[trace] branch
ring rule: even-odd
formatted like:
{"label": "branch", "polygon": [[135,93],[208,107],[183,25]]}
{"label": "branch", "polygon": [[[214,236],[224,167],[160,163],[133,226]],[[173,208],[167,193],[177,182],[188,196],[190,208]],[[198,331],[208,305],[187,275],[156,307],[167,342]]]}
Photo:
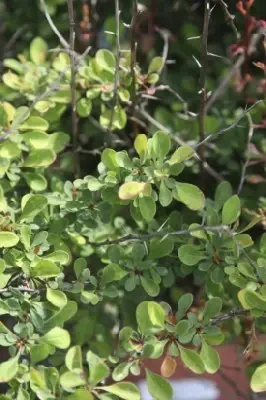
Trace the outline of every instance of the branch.
{"label": "branch", "polygon": [[108,240],[100,242],[94,242],[88,241],[87,244],[97,247],[106,246],[110,245],[115,244],[132,241],[146,241],[150,240],[155,237],[166,237],[171,236],[173,237],[178,236],[189,235],[194,232],[201,231],[206,231],[220,233],[225,232],[229,232],[229,227],[225,225],[219,226],[198,226],[197,228],[180,230],[179,231],[169,232],[159,231],[148,234],[139,235],[133,234],[129,234],[125,236],[118,238],[119,239]]}
{"label": "branch", "polygon": [[[115,106],[118,106],[118,98],[119,78],[120,57],[121,52],[120,43],[120,17],[119,0],[115,0],[115,10],[116,30],[116,35],[115,33],[116,39],[116,62],[115,73],[114,88],[114,92]],[[114,114],[115,108],[113,107],[111,111],[111,115],[109,125],[109,130],[113,129],[112,128]]]}
{"label": "branch", "polygon": [[64,48],[68,49],[72,48],[71,47],[63,37],[55,25],[49,14],[45,1],[46,0],[40,0],[46,19],[52,30],[56,35],[59,39],[60,42]]}
{"label": "branch", "polygon": [[251,156],[249,150],[254,131],[254,128],[252,119],[250,113],[246,113],[247,116],[249,124],[249,128],[247,144],[247,155],[245,163],[243,165],[240,180],[237,192],[237,193],[239,196],[242,190],[246,175],[246,171],[250,161]]}
{"label": "branch", "polygon": [[212,133],[206,137],[205,138],[202,142],[198,143],[195,147],[194,145],[195,150],[203,144],[210,141],[211,140],[215,137],[217,137],[229,131],[230,131],[237,126],[242,119],[258,104],[262,102],[266,102],[263,100],[258,100],[251,106],[245,110],[242,114],[234,123],[227,127],[219,130],[219,131]]}
{"label": "branch", "polygon": [[[215,102],[220,98],[224,91],[227,87],[230,84],[231,80],[239,69],[243,64],[245,60],[245,55],[244,53],[239,56],[239,57],[225,76],[216,90],[207,102],[206,107],[206,112],[208,112]],[[260,29],[257,34],[254,34],[251,41],[249,50],[249,54],[252,54],[256,48],[256,46],[258,43],[262,35],[266,33],[266,29]]]}
{"label": "branch", "polygon": [[229,312],[225,314],[218,315],[217,317],[211,318],[210,323],[211,325],[215,325],[223,322],[224,321],[237,317],[243,316],[247,316],[249,314],[250,310],[235,308],[237,309],[233,309]]}
{"label": "branch", "polygon": [[239,40],[240,36],[240,35],[234,22],[235,18],[235,16],[230,13],[228,9],[228,5],[222,0],[215,0],[219,3],[223,10],[225,17],[226,21],[230,24],[236,36],[236,39]]}
{"label": "branch", "polygon": [[76,83],[75,74],[76,76],[75,63],[75,58],[74,54],[75,50],[75,26],[74,15],[73,0],[68,0],[68,9],[70,32],[69,45],[71,52],[71,81],[70,85],[71,89],[72,114],[72,124],[73,148],[74,168],[76,177],[78,177],[80,173],[80,165],[79,154],[76,150],[78,147],[78,127],[77,110],[77,106]]}
{"label": "branch", "polygon": [[206,104],[206,77],[207,71],[208,51],[207,46],[209,21],[210,19],[210,5],[209,0],[204,0],[204,21],[203,32],[201,36],[201,58],[200,81],[200,99],[199,122],[199,131],[200,141],[203,143],[199,147],[199,154],[201,158],[201,168],[203,174],[203,168],[202,163],[205,157],[204,154],[204,146],[203,146],[205,135],[205,118],[206,112],[205,108]]}
{"label": "branch", "polygon": [[136,54],[137,46],[135,40],[135,26],[137,18],[138,12],[138,7],[137,0],[132,0],[132,13],[131,28],[130,26],[131,32],[131,61],[130,66],[131,70],[132,82],[132,96],[131,94],[132,100],[132,116],[134,117],[135,112],[136,98],[136,76],[135,72],[136,58]]}

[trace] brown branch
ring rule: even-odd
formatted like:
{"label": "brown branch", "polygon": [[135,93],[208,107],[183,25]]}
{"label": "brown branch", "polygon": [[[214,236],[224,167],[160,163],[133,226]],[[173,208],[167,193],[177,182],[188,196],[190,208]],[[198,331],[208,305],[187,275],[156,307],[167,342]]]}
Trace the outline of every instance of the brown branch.
{"label": "brown branch", "polygon": [[[45,1],[46,0],[40,0],[46,19],[53,32],[55,33],[59,40],[62,46],[67,49],[70,49],[70,44],[66,41],[57,28],[49,14]],[[69,0],[68,1],[69,3]]]}
{"label": "brown branch", "polygon": [[112,128],[115,109],[116,106],[118,106],[119,102],[118,92],[119,84],[119,77],[120,57],[121,52],[120,43],[120,17],[119,0],[115,0],[115,10],[116,30],[116,34],[115,32],[116,40],[116,64],[115,68],[114,89],[114,94],[115,106],[113,107],[112,107],[110,119],[109,124],[109,130],[113,129]]}
{"label": "brown branch", "polygon": [[230,13],[228,9],[228,5],[222,0],[215,0],[219,3],[223,10],[225,17],[226,22],[227,22],[231,25],[232,29],[234,31],[237,41],[240,37],[240,35],[234,22],[235,18],[235,16]]}
{"label": "brown branch", "polygon": [[[210,4],[209,0],[204,0],[204,22],[203,31],[201,37],[201,60],[200,65],[201,63],[200,76],[200,98],[199,121],[199,131],[200,141],[203,142],[205,137],[205,122],[206,108],[205,110],[206,102],[206,82],[207,72],[208,50],[207,46],[208,44],[208,32],[210,16]],[[203,181],[204,168],[202,164],[205,158],[204,152],[204,148],[203,143],[199,148],[199,153],[201,160],[201,177]]]}
{"label": "brown branch", "polygon": [[247,116],[249,124],[249,128],[247,144],[247,154],[245,163],[243,165],[240,180],[237,192],[238,196],[241,193],[246,176],[246,171],[250,161],[251,156],[249,151],[249,147],[253,136],[254,130],[253,122],[251,117],[250,113],[247,113]]}
{"label": "brown branch", "polygon": [[117,244],[125,242],[136,241],[146,241],[150,240],[155,237],[165,237],[170,236],[174,237],[178,236],[189,235],[194,232],[200,231],[219,232],[229,232],[229,227],[225,225],[219,226],[198,226],[197,228],[189,229],[185,229],[177,231],[171,232],[159,231],[148,234],[136,235],[138,234],[129,234],[125,236],[121,237],[117,239],[109,240],[98,242],[94,242],[88,241],[87,244],[97,247],[108,246],[113,244]]}
{"label": "brown branch", "polygon": [[135,41],[135,29],[138,13],[138,7],[137,0],[132,0],[132,17],[130,31],[131,29],[131,60],[130,64],[132,80],[132,87],[131,94],[132,104],[131,111],[133,118],[135,113],[136,99],[136,75],[135,71],[136,61],[137,45]]}
{"label": "brown branch", "polygon": [[223,322],[227,320],[233,319],[233,318],[242,316],[246,316],[249,314],[250,310],[249,310],[237,308],[236,309],[232,309],[232,310],[225,314],[218,315],[218,316],[211,319],[210,322],[211,325],[215,325]]}
{"label": "brown branch", "polygon": [[80,176],[80,165],[79,154],[76,150],[78,147],[78,127],[77,108],[76,83],[76,77],[75,58],[74,54],[75,50],[75,28],[74,13],[73,0],[68,0],[68,11],[70,32],[69,33],[69,46],[71,50],[71,80],[70,84],[71,92],[72,114],[72,133],[73,149],[74,171],[76,177]]}
{"label": "brown branch", "polygon": [[[220,84],[212,95],[209,99],[206,104],[205,110],[207,113],[214,104],[221,96],[222,95],[234,76],[241,67],[245,61],[245,54],[241,54],[236,61],[229,70]],[[254,34],[251,40],[251,41],[248,52],[249,55],[253,53],[255,50],[258,43],[260,39],[266,32],[265,27],[264,29],[260,29],[257,34]]]}

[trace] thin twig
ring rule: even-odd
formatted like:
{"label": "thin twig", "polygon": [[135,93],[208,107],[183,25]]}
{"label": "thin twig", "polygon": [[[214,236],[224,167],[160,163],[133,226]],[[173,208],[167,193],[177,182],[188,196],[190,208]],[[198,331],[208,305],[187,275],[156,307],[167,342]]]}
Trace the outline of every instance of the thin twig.
{"label": "thin twig", "polygon": [[158,73],[160,76],[162,72],[166,65],[169,51],[169,41],[170,35],[171,35],[169,31],[165,29],[161,29],[157,27],[154,29],[159,33],[162,38],[164,42],[163,50],[162,55],[162,59],[163,61]]}
{"label": "thin twig", "polygon": [[75,28],[74,13],[73,0],[68,0],[68,5],[69,25],[70,29],[69,46],[71,50],[71,81],[70,85],[71,89],[72,114],[72,133],[73,147],[74,167],[75,175],[77,178],[80,174],[80,165],[79,154],[76,150],[78,147],[78,130],[77,107],[76,83],[75,55],[74,57],[75,45]]}
{"label": "thin twig", "polygon": [[260,103],[265,101],[263,100],[258,100],[251,106],[245,110],[242,114],[234,123],[227,127],[219,130],[215,132],[208,135],[203,141],[199,143],[195,146],[193,147],[196,149],[207,142],[208,142],[214,138],[219,136],[235,128],[244,117],[255,107]]}
{"label": "thin twig", "polygon": [[118,91],[120,79],[119,77],[120,57],[121,52],[120,43],[120,15],[119,0],[115,0],[115,10],[116,30],[116,34],[115,32],[116,40],[116,64],[115,68],[114,87],[114,95],[115,105],[116,106],[111,109],[111,115],[109,123],[109,130],[113,129],[112,128],[115,109],[119,104],[119,100]]}
{"label": "thin twig", "polygon": [[[204,0],[204,22],[203,31],[201,37],[201,53],[200,84],[200,98],[199,121],[199,132],[200,140],[202,144],[199,148],[199,154],[201,158],[202,162],[203,162],[205,158],[204,151],[204,146],[203,144],[205,136],[205,118],[206,112],[205,108],[206,104],[206,83],[207,73],[208,51],[207,47],[208,43],[208,32],[210,16],[210,4],[209,0]],[[203,172],[204,170],[201,162],[201,178],[203,178]]]}
{"label": "thin twig", "polygon": [[138,11],[138,7],[137,0],[132,0],[132,17],[130,31],[131,29],[131,60],[130,64],[132,81],[132,87],[131,94],[132,106],[131,111],[133,118],[135,113],[136,99],[136,72],[135,74],[136,59],[137,45],[135,41],[135,27],[137,19]]}
{"label": "thin twig", "polygon": [[235,18],[235,16],[230,13],[228,9],[228,5],[222,0],[215,0],[219,3],[223,10],[225,17],[226,21],[231,25],[232,29],[234,31],[237,41],[240,37],[240,35],[234,22]]}
{"label": "thin twig", "polygon": [[[206,104],[206,111],[207,113],[214,104],[221,96],[229,84],[236,73],[243,64],[245,60],[245,55],[244,53],[239,56],[239,57],[228,72],[227,73],[222,81],[215,91],[209,99]],[[256,50],[256,47],[260,39],[266,32],[265,27],[264,29],[260,29],[257,34],[254,34],[251,41],[248,53],[251,54]]]}
{"label": "thin twig", "polygon": [[155,237],[165,237],[170,236],[174,237],[178,236],[189,235],[194,232],[200,231],[219,232],[217,233],[224,232],[229,232],[229,227],[225,225],[219,226],[198,226],[197,228],[189,229],[185,229],[177,231],[171,232],[159,231],[148,234],[139,235],[133,234],[129,234],[125,236],[121,237],[117,239],[109,240],[98,242],[94,242],[88,241],[87,244],[97,247],[106,246],[114,244],[117,244],[125,242],[136,241],[146,241],[150,240]]}
{"label": "thin twig", "polygon": [[222,322],[236,317],[245,316],[249,314],[250,310],[237,308],[235,309],[233,309],[230,311],[228,313],[219,315],[211,319],[210,322],[211,325],[215,325]]}
{"label": "thin twig", "polygon": [[251,155],[249,151],[249,147],[253,136],[254,130],[253,122],[250,113],[248,113],[246,114],[249,124],[249,128],[247,144],[247,154],[245,163],[243,165],[240,180],[237,192],[238,196],[241,193],[246,176],[246,171],[250,161]]}
{"label": "thin twig", "polygon": [[45,16],[52,30],[56,35],[59,39],[60,42],[64,48],[69,49],[70,49],[70,44],[66,41],[57,28],[54,23],[52,19],[49,14],[45,1],[46,0],[40,0]]}

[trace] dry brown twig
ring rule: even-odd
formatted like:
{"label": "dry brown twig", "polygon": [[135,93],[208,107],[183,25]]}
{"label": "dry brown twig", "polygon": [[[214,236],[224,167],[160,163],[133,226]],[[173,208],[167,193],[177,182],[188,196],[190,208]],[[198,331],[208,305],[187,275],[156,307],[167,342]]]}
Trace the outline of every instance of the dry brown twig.
{"label": "dry brown twig", "polygon": [[78,129],[77,106],[76,82],[75,53],[75,28],[74,13],[73,0],[68,0],[68,5],[69,27],[70,27],[69,32],[69,47],[71,51],[71,81],[70,85],[71,91],[72,115],[72,133],[73,149],[74,167],[75,175],[77,178],[80,174],[80,163],[79,154],[76,150],[78,147]]}

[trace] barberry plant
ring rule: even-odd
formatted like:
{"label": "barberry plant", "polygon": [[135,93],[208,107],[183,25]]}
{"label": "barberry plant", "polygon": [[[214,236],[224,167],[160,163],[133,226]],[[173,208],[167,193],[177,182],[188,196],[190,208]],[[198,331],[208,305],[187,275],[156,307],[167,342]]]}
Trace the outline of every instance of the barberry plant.
{"label": "barberry plant", "polygon": [[[144,70],[134,59],[133,48],[122,51],[117,39],[118,53],[103,48],[91,55],[88,48],[82,55],[70,47],[55,53],[41,37],[35,37],[25,54],[5,59],[0,93],[4,98],[0,105],[0,248],[0,345],[8,351],[8,357],[0,365],[0,382],[6,384],[5,394],[0,395],[1,400],[59,399],[78,400],[141,400],[140,389],[130,381],[130,374],[137,376],[145,369],[148,390],[154,399],[171,400],[174,392],[168,380],[181,363],[196,374],[215,374],[220,368],[220,358],[216,347],[228,340],[244,334],[247,324],[251,332],[246,349],[247,357],[255,352],[256,331],[265,332],[266,292],[266,234],[254,235],[254,228],[264,220],[263,212],[248,219],[242,208],[247,199],[242,195],[246,166],[238,188],[222,178],[211,195],[198,184],[192,183],[186,170],[197,172],[198,159],[205,170],[213,173],[201,151],[203,144],[235,127],[246,118],[252,130],[254,120],[262,119],[266,103],[261,100],[249,108],[238,110],[231,126],[215,131],[199,143],[180,141],[159,123],[161,129],[140,132],[140,120],[145,114],[145,100],[161,90],[160,79],[166,60],[158,56],[152,57]],[[130,124],[137,129],[131,145],[124,148],[109,145],[101,149],[96,173],[82,173],[78,154],[86,154],[88,142],[79,132],[80,125],[85,131],[87,119],[91,116],[108,142],[127,135],[126,129]],[[251,387],[256,393],[266,390],[266,364],[262,361],[252,373]],[[144,367],[147,359],[161,359],[161,376]],[[78,137],[73,137],[67,123],[70,110]],[[192,127],[196,119],[189,120],[189,114],[182,99],[180,105]],[[119,39],[119,29],[114,35]]]}

